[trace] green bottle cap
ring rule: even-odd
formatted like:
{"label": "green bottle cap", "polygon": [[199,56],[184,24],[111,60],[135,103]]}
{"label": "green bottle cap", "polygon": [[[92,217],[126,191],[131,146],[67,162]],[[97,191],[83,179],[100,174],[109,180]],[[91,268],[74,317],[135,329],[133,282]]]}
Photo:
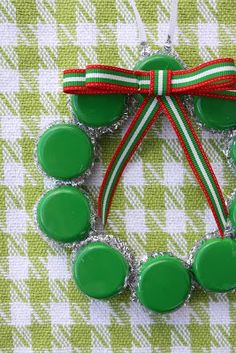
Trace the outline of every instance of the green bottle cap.
{"label": "green bottle cap", "polygon": [[236,288],[236,241],[230,238],[211,238],[213,239],[204,240],[194,255],[192,267],[192,270],[197,281],[201,285],[204,290],[215,292],[226,292]]}
{"label": "green bottle cap", "polygon": [[230,145],[229,155],[232,163],[235,167],[236,165],[236,136],[234,136],[232,140],[232,143]]}
{"label": "green bottle cap", "polygon": [[[183,66],[173,57],[165,54],[156,54],[145,58],[140,61],[136,64],[134,69],[137,70],[149,71],[150,70],[182,70]],[[136,98],[140,101],[138,102],[142,102],[145,95],[136,95]]]}
{"label": "green bottle cap", "polygon": [[155,257],[151,257],[142,265],[140,269],[136,294],[140,302],[147,308],[159,313],[164,313],[169,312],[178,308],[186,301],[191,289],[191,279],[189,271],[179,259],[173,256],[168,255],[158,255]]}
{"label": "green bottle cap", "polygon": [[44,234],[50,239],[64,243],[70,243],[84,239],[91,229],[91,207],[87,197],[80,189],[70,186],[61,186],[47,192],[41,199],[37,207],[37,219],[39,227]]}
{"label": "green bottle cap", "polygon": [[230,203],[229,208],[229,217],[233,230],[236,231],[236,197],[234,197]]}
{"label": "green bottle cap", "polygon": [[40,138],[37,147],[37,153],[38,161],[44,172],[49,176],[59,179],[72,179],[80,176],[91,167],[93,159],[93,146],[89,137],[85,132],[75,125],[69,124],[57,124],[46,130]]}
{"label": "green bottle cap", "polygon": [[116,122],[123,115],[125,108],[125,101],[126,95],[120,94],[108,94],[104,95],[71,95],[71,101],[72,109],[76,118],[82,123],[87,126],[94,127],[101,127],[108,126]]}
{"label": "green bottle cap", "polygon": [[235,112],[236,108],[236,101],[215,98],[203,97],[194,97],[194,109],[195,113],[200,121],[208,128],[212,128],[220,130],[230,129],[236,126],[236,116]]}
{"label": "green bottle cap", "polygon": [[73,264],[73,274],[76,284],[81,291],[92,298],[102,299],[110,297],[120,292],[124,287],[126,279],[129,273],[129,264],[122,254],[114,248],[100,241],[90,243],[79,250],[75,257],[75,260]]}

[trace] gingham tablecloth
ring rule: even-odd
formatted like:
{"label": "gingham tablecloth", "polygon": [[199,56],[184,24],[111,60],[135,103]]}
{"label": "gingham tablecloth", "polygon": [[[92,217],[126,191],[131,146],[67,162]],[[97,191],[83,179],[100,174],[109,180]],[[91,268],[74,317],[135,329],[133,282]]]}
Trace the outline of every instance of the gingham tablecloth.
{"label": "gingham tablecloth", "polygon": [[[34,225],[33,208],[42,193],[50,186],[50,182],[42,177],[35,164],[33,154],[38,133],[52,122],[68,119],[69,113],[66,103],[66,96],[61,93],[63,68],[82,67],[89,63],[101,63],[133,68],[139,57],[137,30],[132,9],[128,0],[13,0],[0,0],[0,11],[0,174],[0,353],[32,353],[70,353],[75,352],[90,353],[168,353],[230,353],[236,351],[236,294],[208,295],[196,290],[189,304],[175,313],[159,316],[146,311],[138,304],[132,303],[128,292],[105,302],[90,300],[76,290],[71,278],[69,252],[49,246],[40,238]],[[173,252],[184,260],[196,240],[215,228],[214,221],[200,190],[188,166],[175,135],[166,119],[162,119],[156,123],[127,168],[116,193],[107,229],[108,233],[125,240],[136,255],[143,255],[155,249]],[[189,67],[217,57],[236,56],[236,0],[180,0],[178,28],[176,32],[175,48]],[[145,25],[150,47],[154,49],[163,45],[168,24],[170,0],[137,0],[137,6]],[[199,131],[199,133],[225,194],[230,194],[235,186],[235,178],[227,166],[222,150],[223,141],[221,136]],[[102,137],[93,175],[85,183],[95,203],[104,171],[125,128],[114,134]]]}

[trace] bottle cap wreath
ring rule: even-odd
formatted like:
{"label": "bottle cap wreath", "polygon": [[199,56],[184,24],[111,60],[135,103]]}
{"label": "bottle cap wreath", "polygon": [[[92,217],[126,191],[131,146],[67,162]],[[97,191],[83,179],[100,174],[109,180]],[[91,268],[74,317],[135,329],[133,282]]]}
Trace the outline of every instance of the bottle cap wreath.
{"label": "bottle cap wreath", "polygon": [[[63,91],[71,96],[70,102],[75,124],[57,124],[52,126],[40,136],[37,146],[36,153],[40,168],[49,176],[58,180],[56,187],[43,195],[36,207],[37,224],[45,239],[50,242],[56,242],[72,248],[72,271],[75,283],[84,294],[97,299],[106,299],[119,293],[127,286],[131,289],[134,299],[139,301],[143,306],[158,313],[166,313],[176,309],[185,303],[196,284],[206,291],[225,292],[236,289],[236,195],[232,196],[229,205],[227,205],[216,177],[201,144],[194,130],[189,116],[193,110],[200,123],[211,130],[223,131],[236,128],[236,89],[236,69],[233,59],[223,58],[204,63],[189,70],[171,47],[174,28],[177,18],[177,1],[173,1],[167,45],[160,51],[152,54],[145,45],[146,39],[140,17],[133,2],[132,3],[139,29],[141,42],[144,46],[142,58],[133,69],[129,70],[105,65],[89,65],[84,69],[70,69],[64,71]],[[115,151],[104,177],[101,187],[98,202],[98,216],[105,227],[114,194],[124,169],[146,134],[161,113],[165,114],[176,134],[188,162],[201,188],[215,219],[218,230],[199,241],[192,250],[187,264],[170,253],[155,252],[139,261],[133,257],[123,242],[100,231],[88,195],[82,190],[81,185],[91,170],[93,163],[96,138],[106,132],[115,130],[124,119],[132,117],[131,123]],[[232,167],[236,166],[236,138],[232,132],[226,154]],[[139,107],[133,115],[134,104]]]}

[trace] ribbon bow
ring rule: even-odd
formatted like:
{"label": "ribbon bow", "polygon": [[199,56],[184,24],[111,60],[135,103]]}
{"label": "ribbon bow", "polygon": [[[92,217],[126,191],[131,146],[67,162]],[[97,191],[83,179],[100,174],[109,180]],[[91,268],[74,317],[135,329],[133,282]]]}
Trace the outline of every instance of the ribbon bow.
{"label": "ribbon bow", "polygon": [[145,94],[144,99],[124,136],[118,146],[106,171],[100,191],[98,203],[98,214],[102,219],[104,226],[107,219],[115,191],[124,169],[153,123],[162,110],[170,122],[178,138],[192,170],[204,193],[216,221],[220,233],[223,237],[227,220],[228,212],[222,192],[207,157],[187,115],[186,109],[178,96],[184,94],[198,96],[205,96],[223,99],[236,100],[236,69],[233,59],[227,58],[210,61],[189,70],[158,70],[146,71],[128,70],[116,67],[101,65],[89,65],[84,69],[70,69],[64,71],[63,89],[65,93],[76,94]]}

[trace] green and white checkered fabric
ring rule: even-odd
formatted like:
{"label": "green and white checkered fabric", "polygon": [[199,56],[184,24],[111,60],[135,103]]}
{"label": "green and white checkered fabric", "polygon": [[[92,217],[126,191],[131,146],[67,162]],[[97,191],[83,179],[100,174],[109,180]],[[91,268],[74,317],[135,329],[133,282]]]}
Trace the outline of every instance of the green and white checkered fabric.
{"label": "green and white checkered fabric", "polygon": [[[70,253],[61,249],[52,248],[40,238],[34,224],[33,208],[38,199],[51,182],[42,177],[34,162],[34,148],[38,133],[52,122],[69,118],[69,113],[66,103],[66,95],[62,94],[62,69],[73,67],[83,67],[89,63],[101,63],[133,68],[139,57],[137,30],[132,9],[128,0],[0,0],[0,140],[0,257],[0,353],[31,353],[79,353],[152,353],[229,353],[236,352],[236,294],[208,295],[196,290],[189,304],[175,313],[159,316],[146,311],[138,304],[132,303],[128,292],[105,302],[90,300],[75,289],[70,272]],[[175,135],[166,119],[157,122],[128,166],[116,193],[107,228],[108,233],[125,240],[136,255],[142,255],[155,249],[171,251],[184,259],[196,240],[215,228],[214,220],[188,165]],[[181,57],[190,67],[210,59],[227,56],[236,57],[236,0],[180,0],[178,29],[176,34],[175,47]],[[150,47],[154,49],[163,45],[166,34],[171,0],[137,0],[137,6],[145,25]],[[222,151],[223,140],[220,136],[200,131],[204,146],[226,195],[231,193],[235,185],[235,179],[228,167]],[[95,203],[104,171],[124,130],[109,136],[104,136],[101,140],[98,159],[93,174],[87,181],[87,187]]]}

